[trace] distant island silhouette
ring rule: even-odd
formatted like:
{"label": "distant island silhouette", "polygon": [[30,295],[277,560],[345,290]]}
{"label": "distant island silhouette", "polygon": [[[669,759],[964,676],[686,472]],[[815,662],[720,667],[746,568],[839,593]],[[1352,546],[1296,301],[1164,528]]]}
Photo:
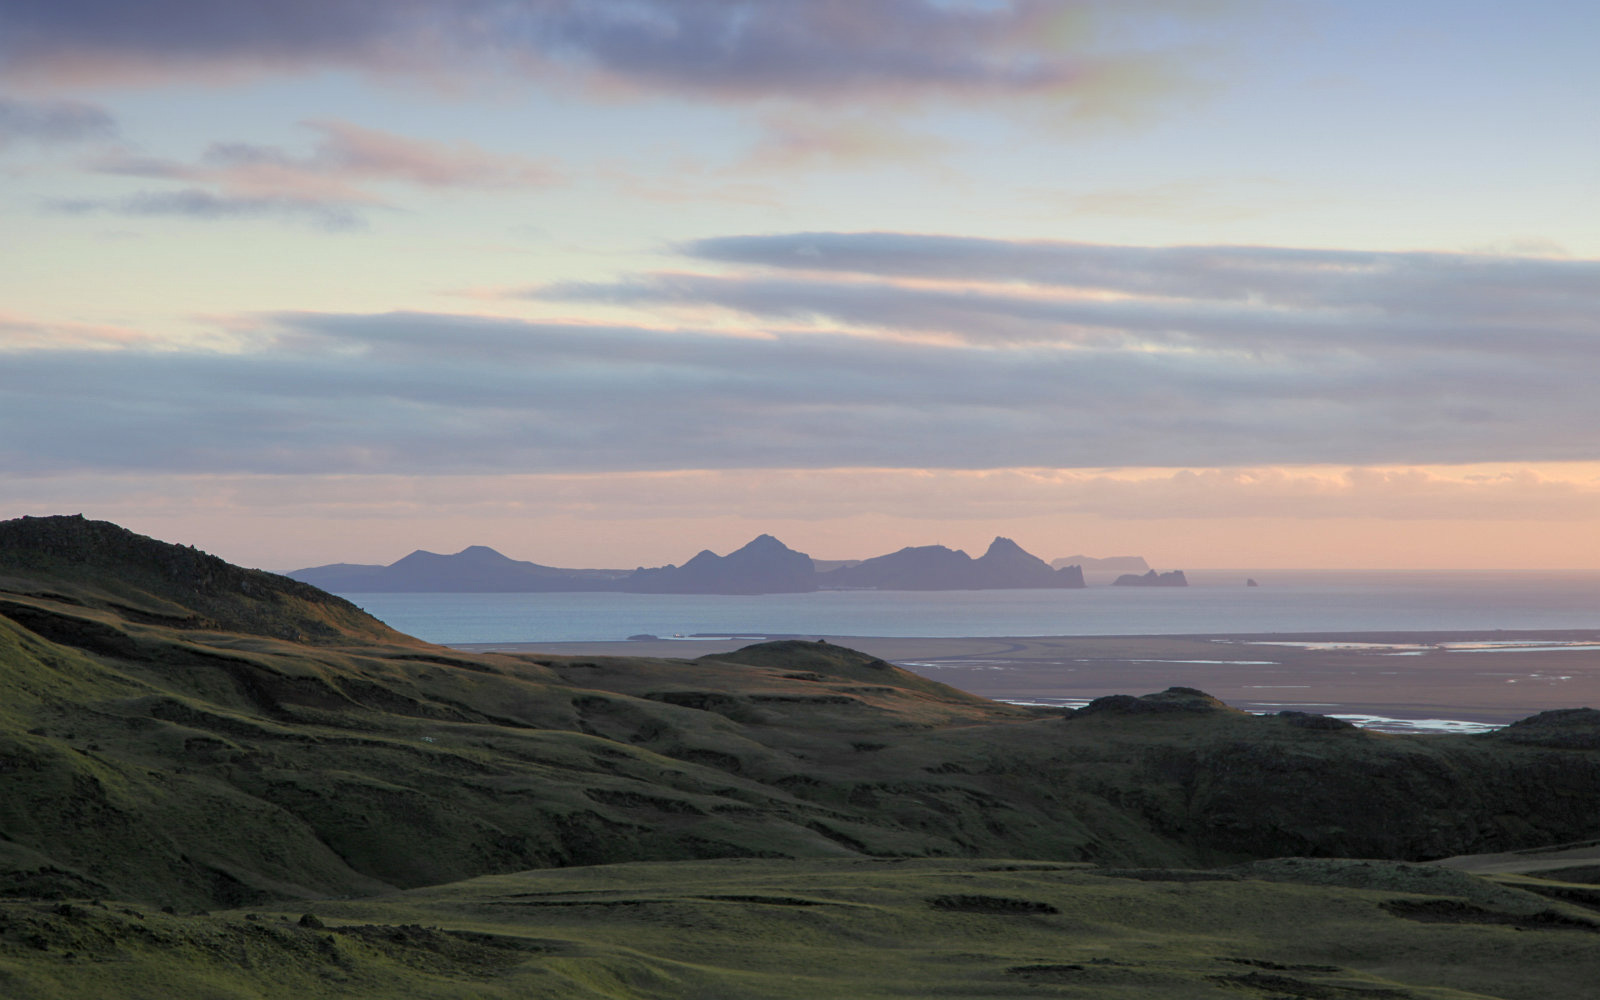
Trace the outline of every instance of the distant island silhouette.
{"label": "distant island silhouette", "polygon": [[562,569],[510,558],[487,546],[475,545],[449,555],[417,550],[388,566],[339,563],[291,571],[284,575],[332,592],[475,592],[479,593],[584,591],[612,589],[608,585],[629,575],[627,570]]}
{"label": "distant island silhouette", "polygon": [[1085,586],[1082,570],[1077,565],[1054,569],[1042,560],[1026,552],[1010,539],[997,536],[982,557],[973,559],[964,552],[939,545],[912,547],[816,575],[817,586],[824,589],[842,589],[943,590],[1081,588]]}
{"label": "distant island silhouette", "polygon": [[[1099,571],[1147,566],[1142,556],[1048,563],[1029,553],[1008,537],[996,537],[981,557],[973,558],[964,551],[939,545],[915,546],[865,560],[815,560],[766,533],[725,556],[704,549],[682,565],[620,569],[569,569],[512,559],[489,547],[476,544],[451,555],[418,550],[389,565],[336,563],[290,571],[288,577],[337,593],[490,593],[591,592],[755,595],[855,589],[931,591],[1009,589],[1076,589],[1085,587],[1082,562]],[[1161,574],[1161,585],[1170,585],[1171,574]]]}
{"label": "distant island silhouette", "polygon": [[1054,568],[1059,569],[1075,565],[1086,571],[1117,572],[1144,572],[1151,568],[1142,556],[1118,556],[1097,558],[1080,555],[1073,555],[1052,560],[1050,565]]}
{"label": "distant island silhouette", "polygon": [[727,556],[720,557],[705,549],[680,567],[672,565],[658,568],[640,568],[618,581],[613,589],[635,593],[758,594],[811,592],[817,589],[815,572],[810,556],[791,549],[771,535],[763,534]]}
{"label": "distant island silhouette", "polygon": [[1165,573],[1157,573],[1154,569],[1142,574],[1125,574],[1118,577],[1113,581],[1113,586],[1158,587],[1187,587],[1188,582],[1183,571],[1177,570]]}

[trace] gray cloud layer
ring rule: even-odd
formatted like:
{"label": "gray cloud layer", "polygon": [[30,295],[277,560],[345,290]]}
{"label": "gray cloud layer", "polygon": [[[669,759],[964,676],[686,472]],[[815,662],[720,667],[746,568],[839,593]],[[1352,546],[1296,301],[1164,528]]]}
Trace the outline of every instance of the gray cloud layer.
{"label": "gray cloud layer", "polygon": [[[10,0],[0,8],[0,72],[59,81],[191,71],[297,69],[334,65],[394,72],[436,72],[494,67],[515,72],[575,72],[615,84],[728,98],[883,96],[902,98],[945,93],[1017,96],[1065,86],[1108,69],[1124,73],[1144,65],[1148,52],[1120,59],[1063,54],[1050,43],[1052,19],[1062,15],[1113,17],[1125,15],[1129,5],[1098,0],[1011,0],[997,3],[938,0],[594,0],[269,0],[152,0],[131,11],[125,0]],[[1218,6],[1181,0],[1145,0],[1137,13],[1182,17]]]}
{"label": "gray cloud layer", "polygon": [[[259,345],[243,354],[48,350],[15,344],[0,368],[0,424],[31,429],[0,444],[0,466],[21,471],[103,468],[220,472],[505,472],[838,467],[961,468],[1517,462],[1599,459],[1597,262],[1230,248],[1162,249],[1009,243],[903,236],[805,235],[707,241],[692,248],[703,257],[758,266],[729,275],[645,278],[544,292],[672,305],[726,305],[760,317],[820,316],[830,330],[752,330],[753,336],[413,313],[277,315]],[[1123,291],[1103,302],[1049,298],[1051,289]],[[883,277],[961,276],[964,287],[895,284]],[[932,331],[939,340],[881,336],[882,329]],[[795,255],[806,261],[804,274],[773,273]]]}
{"label": "gray cloud layer", "polygon": [[[1456,318],[1495,316],[1542,325],[1556,315],[1568,321],[1600,306],[1600,261],[1430,253],[1395,253],[1262,247],[1131,247],[1037,241],[1033,242],[894,233],[801,233],[713,238],[687,244],[683,251],[700,259],[792,271],[960,281],[1021,283],[1164,298],[1212,301],[1257,301],[1282,308],[1362,308]],[[1594,331],[1586,316],[1579,328]]]}
{"label": "gray cloud layer", "polygon": [[65,101],[31,102],[0,97],[0,151],[17,142],[27,141],[39,144],[59,144],[113,138],[117,131],[116,123],[109,113],[96,106],[80,102]]}
{"label": "gray cloud layer", "polygon": [[363,225],[361,216],[349,207],[315,200],[280,196],[228,196],[193,187],[174,191],[146,192],[110,199],[59,199],[46,202],[44,207],[66,215],[108,213],[132,216],[168,216],[212,221],[232,219],[270,217],[289,219],[307,219],[328,230],[356,229]]}
{"label": "gray cloud layer", "polygon": [[1482,391],[1489,399],[1513,386],[1541,392],[1563,367],[1595,371],[1600,358],[1600,261],[1424,253],[1385,253],[1261,247],[1132,247],[891,234],[806,233],[704,240],[682,248],[699,259],[738,266],[734,274],[654,274],[606,284],[572,283],[531,289],[529,297],[603,302],[641,307],[716,306],[767,322],[806,322],[903,334],[930,334],[979,346],[1013,345],[1122,351],[1193,351],[1192,364],[1222,364],[1247,373],[1271,364],[1331,371],[1388,368],[1420,381],[1441,378],[1457,367],[1495,366],[1501,382]]}

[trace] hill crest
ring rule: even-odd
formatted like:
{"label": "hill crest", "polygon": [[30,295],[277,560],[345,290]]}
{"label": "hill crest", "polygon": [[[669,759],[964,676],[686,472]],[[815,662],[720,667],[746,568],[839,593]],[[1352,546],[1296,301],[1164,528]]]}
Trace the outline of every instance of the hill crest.
{"label": "hill crest", "polygon": [[0,578],[26,577],[34,591],[65,598],[71,603],[130,614],[179,628],[233,631],[313,643],[359,640],[406,641],[405,637],[350,602],[299,580],[259,570],[242,568],[193,547],[169,543],[135,533],[114,523],[87,519],[82,514],[19,518],[0,522]]}

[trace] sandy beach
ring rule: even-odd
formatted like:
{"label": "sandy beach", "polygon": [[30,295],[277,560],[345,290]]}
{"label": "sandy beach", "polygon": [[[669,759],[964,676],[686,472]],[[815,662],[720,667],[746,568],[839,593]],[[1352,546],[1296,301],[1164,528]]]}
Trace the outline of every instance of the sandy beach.
{"label": "sandy beach", "polygon": [[[1252,711],[1300,710],[1325,714],[1368,715],[1401,720],[1435,720],[1503,724],[1552,708],[1600,707],[1600,631],[1405,632],[1170,636],[931,638],[807,636],[856,648],[972,693],[998,699],[1074,704],[1111,693],[1142,694],[1178,685],[1201,689],[1236,707]],[[693,657],[739,648],[761,637],[727,639],[670,639],[603,642],[461,644],[461,649],[556,655]]]}

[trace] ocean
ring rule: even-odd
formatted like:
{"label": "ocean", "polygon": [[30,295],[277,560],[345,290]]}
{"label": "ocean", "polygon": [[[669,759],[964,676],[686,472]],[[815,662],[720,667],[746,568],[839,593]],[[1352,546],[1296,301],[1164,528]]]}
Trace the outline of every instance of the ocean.
{"label": "ocean", "polygon": [[[1600,572],[1462,572],[1215,570],[1190,572],[1188,588],[1122,588],[1100,585],[1080,590],[906,591],[840,591],[758,596],[567,593],[543,594],[466,594],[364,593],[343,595],[398,630],[435,643],[612,641],[643,633],[663,637],[793,635],[916,637],[1303,633],[1314,632],[1600,629]],[[1245,578],[1257,579],[1259,587],[1245,587]]]}

